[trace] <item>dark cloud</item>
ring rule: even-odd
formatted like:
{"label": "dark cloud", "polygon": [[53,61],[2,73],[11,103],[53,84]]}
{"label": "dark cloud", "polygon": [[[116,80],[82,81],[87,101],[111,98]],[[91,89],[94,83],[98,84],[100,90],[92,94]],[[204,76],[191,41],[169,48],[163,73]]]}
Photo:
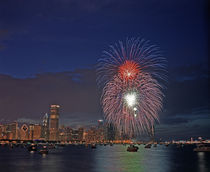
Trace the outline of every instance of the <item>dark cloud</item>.
{"label": "dark cloud", "polygon": [[209,95],[209,83],[208,68],[207,63],[205,64],[185,65],[172,68],[169,69],[169,75],[168,88],[166,91],[166,96],[165,101],[164,110],[160,116],[160,123],[157,127],[157,136],[162,137],[166,139],[178,139],[182,138],[182,139],[201,136],[206,137],[210,137],[209,131],[210,121],[210,111],[209,104],[210,106]]}
{"label": "dark cloud", "polygon": [[[68,119],[70,125],[71,124],[70,119],[76,119],[78,124],[79,122],[83,123],[85,122],[87,123],[92,122],[94,118],[96,120],[101,117],[99,106],[99,97],[95,81],[95,74],[94,70],[86,69],[83,69],[72,72],[52,73],[39,74],[32,78],[20,79],[16,78],[6,75],[0,75],[0,92],[1,96],[0,101],[0,109],[2,109],[0,117],[12,120],[23,118],[40,119],[49,109],[50,104],[56,103],[61,105],[61,119]],[[66,124],[65,120],[62,121]],[[77,81],[74,80],[77,78]],[[74,120],[72,123],[76,121]]]}
{"label": "dark cloud", "polygon": [[195,65],[188,65],[171,69],[169,69],[169,79],[168,88],[166,92],[166,96],[165,107],[168,111],[167,113],[170,114],[186,112],[191,113],[192,109],[195,108],[203,106],[209,106],[209,97],[210,99],[209,90],[209,83],[208,70],[208,66],[203,64],[197,64]]}
{"label": "dark cloud", "polygon": [[[206,117],[202,118],[201,117],[196,119],[192,120],[189,119],[184,122],[182,119],[181,124],[179,119],[178,123],[171,125],[169,121],[169,124],[163,124],[165,123],[156,126],[156,136],[160,138],[160,137],[168,140],[175,139],[190,139],[190,137],[198,138],[200,136],[205,138],[209,138],[210,136],[209,129],[210,131],[210,119],[209,114],[206,114]],[[185,116],[190,116],[190,114],[185,114]]]}
{"label": "dark cloud", "polygon": [[175,68],[169,69],[169,81],[168,88],[166,92],[166,96],[164,110],[160,117],[160,123],[157,127],[156,131],[157,137],[161,137],[165,139],[184,139],[192,137],[196,137],[201,136],[206,138],[210,137],[209,131],[210,129],[210,118],[209,97],[209,83],[208,68],[207,64],[201,64],[180,66]]}

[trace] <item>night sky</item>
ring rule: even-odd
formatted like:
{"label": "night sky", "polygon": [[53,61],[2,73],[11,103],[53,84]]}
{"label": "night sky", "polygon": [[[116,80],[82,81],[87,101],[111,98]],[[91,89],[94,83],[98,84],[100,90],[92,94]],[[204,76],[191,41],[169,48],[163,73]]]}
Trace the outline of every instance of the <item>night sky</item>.
{"label": "night sky", "polygon": [[207,2],[202,0],[179,0],[175,1],[155,0],[84,0],[20,0],[16,1],[8,0],[0,0],[0,123],[3,123],[16,120],[24,122],[38,122],[49,109],[49,104],[56,103],[61,105],[60,123],[74,127],[84,125],[89,126],[96,123],[98,119],[104,118],[100,105],[100,90],[97,88],[95,66],[103,51],[107,49],[110,44],[132,37],[143,37],[161,48],[163,55],[168,59],[168,87],[164,101],[164,109],[160,116],[160,124],[156,126],[157,136],[167,139],[188,138],[201,136],[210,138],[210,117],[208,84],[209,78],[208,74],[207,13]]}

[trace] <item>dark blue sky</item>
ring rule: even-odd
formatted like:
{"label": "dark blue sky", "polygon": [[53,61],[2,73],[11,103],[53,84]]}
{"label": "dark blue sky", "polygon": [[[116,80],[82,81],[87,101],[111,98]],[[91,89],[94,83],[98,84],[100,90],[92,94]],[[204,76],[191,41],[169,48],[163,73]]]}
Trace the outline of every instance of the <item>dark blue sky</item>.
{"label": "dark blue sky", "polygon": [[102,117],[99,101],[100,93],[96,86],[94,66],[104,50],[110,45],[120,40],[124,40],[128,37],[142,37],[159,46],[168,61],[169,69],[169,82],[165,102],[164,110],[161,116],[161,123],[158,127],[160,136],[183,137],[203,135],[210,137],[208,132],[210,124],[208,84],[209,77],[207,70],[208,52],[207,45],[207,11],[206,2],[202,0],[179,0],[175,1],[155,0],[107,0],[101,1],[95,0],[91,1],[73,0],[21,0],[17,1],[7,0],[0,0],[0,107],[1,111],[0,116],[1,121],[20,119],[26,120],[30,119],[39,120],[44,113],[48,111],[49,103],[58,103],[62,105],[62,119],[65,124],[72,125],[90,124]]}
{"label": "dark blue sky", "polygon": [[134,0],[133,1],[125,0],[118,1],[114,0],[97,1],[97,0],[90,1],[72,0],[40,0],[36,1],[24,0],[15,1],[7,0],[0,1],[0,42],[1,47],[0,56],[0,73],[8,74],[17,77],[28,77],[37,73],[50,72],[62,72],[95,64],[102,52],[110,44],[128,37],[135,37],[140,36],[150,40],[155,44],[160,46],[168,60],[170,65],[179,65],[196,63],[207,59],[207,33],[205,13],[205,2],[196,0],[181,0],[169,2],[157,0],[144,1]]}

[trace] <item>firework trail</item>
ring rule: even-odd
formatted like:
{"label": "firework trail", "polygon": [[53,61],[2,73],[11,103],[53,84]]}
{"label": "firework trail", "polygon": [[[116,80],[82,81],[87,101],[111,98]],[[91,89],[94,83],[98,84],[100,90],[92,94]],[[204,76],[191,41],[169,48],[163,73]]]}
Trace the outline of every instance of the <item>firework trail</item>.
{"label": "firework trail", "polygon": [[103,53],[103,57],[98,60],[98,66],[97,70],[98,76],[97,81],[99,86],[103,87],[102,98],[101,96],[102,106],[106,121],[113,124],[120,131],[127,135],[132,136],[141,134],[150,131],[151,128],[158,119],[158,114],[162,108],[162,104],[164,84],[166,80],[166,60],[159,51],[158,47],[151,45],[149,41],[137,38],[138,39],[127,39],[125,43],[119,42]]}

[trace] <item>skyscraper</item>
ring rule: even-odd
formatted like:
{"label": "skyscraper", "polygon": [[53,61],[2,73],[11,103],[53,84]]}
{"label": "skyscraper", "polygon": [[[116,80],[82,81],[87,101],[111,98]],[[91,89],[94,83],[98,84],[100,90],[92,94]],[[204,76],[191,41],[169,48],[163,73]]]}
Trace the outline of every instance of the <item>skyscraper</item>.
{"label": "skyscraper", "polygon": [[27,125],[25,124],[24,123],[21,127],[20,132],[20,140],[28,140],[28,135],[29,137],[28,131],[29,129]]}
{"label": "skyscraper", "polygon": [[49,139],[49,118],[47,113],[46,113],[43,118],[42,122],[41,137],[42,139],[47,140]]}
{"label": "skyscraper", "polygon": [[7,124],[6,127],[6,132],[10,133],[9,136],[11,136],[7,139],[17,139],[18,135],[17,128],[18,130],[18,123],[16,122],[12,122],[14,123]]}
{"label": "skyscraper", "polygon": [[107,140],[111,140],[109,141],[113,140],[111,141],[115,140],[116,132],[116,130],[113,124],[106,124],[107,126],[107,133],[105,134],[107,134],[106,138],[107,136]]}
{"label": "skyscraper", "polygon": [[41,125],[37,124],[30,124],[29,127],[29,140],[39,140],[41,137]]}
{"label": "skyscraper", "polygon": [[104,121],[102,120],[98,120],[97,136],[97,141],[104,141],[105,139],[105,132],[106,134],[105,130]]}
{"label": "skyscraper", "polygon": [[103,120],[99,119],[101,120],[98,120],[98,128],[103,128],[104,127]]}
{"label": "skyscraper", "polygon": [[50,116],[49,131],[50,131],[49,140],[54,141],[58,141],[59,135],[59,110],[60,106],[58,105],[51,105],[50,108]]}
{"label": "skyscraper", "polygon": [[30,124],[29,127],[29,140],[33,140],[33,139],[34,135],[33,137],[34,133],[34,124]]}

